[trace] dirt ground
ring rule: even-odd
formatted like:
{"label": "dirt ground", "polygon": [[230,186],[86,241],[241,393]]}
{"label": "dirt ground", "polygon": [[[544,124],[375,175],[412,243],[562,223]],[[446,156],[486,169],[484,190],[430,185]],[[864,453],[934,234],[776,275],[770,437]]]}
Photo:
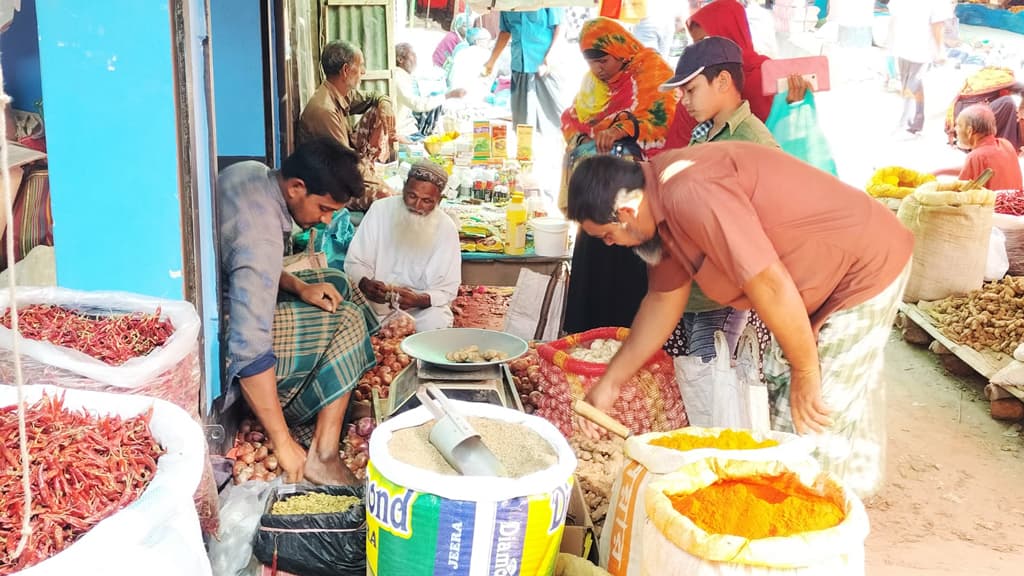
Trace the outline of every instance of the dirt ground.
{"label": "dirt ground", "polygon": [[927,349],[907,344],[894,332],[887,350],[885,375],[888,386],[888,425],[887,482],[880,493],[866,502],[872,527],[867,546],[868,576],[1024,574],[1024,442],[1019,424],[997,422],[990,417],[983,393],[985,382],[981,377],[958,378],[947,373]]}

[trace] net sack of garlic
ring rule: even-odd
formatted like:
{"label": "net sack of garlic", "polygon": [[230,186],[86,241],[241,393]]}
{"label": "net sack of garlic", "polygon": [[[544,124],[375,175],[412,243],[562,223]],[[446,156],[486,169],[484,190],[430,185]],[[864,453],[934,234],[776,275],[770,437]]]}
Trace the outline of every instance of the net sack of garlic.
{"label": "net sack of garlic", "polygon": [[[572,399],[582,398],[604,373],[609,362],[629,333],[629,328],[596,328],[583,333],[571,335],[538,347],[541,363],[541,397],[535,413],[549,420],[568,438],[574,433],[574,419],[571,409]],[[676,429],[688,425],[686,412],[675,378],[674,366],[671,359],[663,350],[659,350],[622,388],[621,393],[609,414],[624,424],[635,434]]]}

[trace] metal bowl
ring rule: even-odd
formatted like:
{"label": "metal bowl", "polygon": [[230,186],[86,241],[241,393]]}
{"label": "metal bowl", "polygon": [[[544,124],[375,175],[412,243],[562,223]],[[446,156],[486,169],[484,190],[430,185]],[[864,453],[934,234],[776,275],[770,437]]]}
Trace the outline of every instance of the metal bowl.
{"label": "metal bowl", "polygon": [[[511,361],[527,352],[528,344],[519,337],[501,332],[474,328],[451,328],[418,333],[405,338],[401,344],[402,351],[409,356],[446,369],[457,371],[471,371],[487,366],[500,364]],[[506,359],[480,363],[459,363],[449,361],[446,357],[447,353],[461,350],[475,344],[481,351],[493,349],[508,354]]]}

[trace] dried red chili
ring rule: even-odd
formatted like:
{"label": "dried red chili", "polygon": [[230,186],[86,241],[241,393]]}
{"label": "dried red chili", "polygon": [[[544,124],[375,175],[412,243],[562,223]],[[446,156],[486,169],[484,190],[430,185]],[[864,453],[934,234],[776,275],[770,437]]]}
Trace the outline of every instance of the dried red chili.
{"label": "dried red chili", "polygon": [[[56,305],[32,305],[19,309],[19,331],[24,338],[44,341],[79,351],[111,365],[118,366],[133,358],[147,355],[156,348],[165,344],[168,338],[173,334],[174,328],[169,320],[161,319],[159,309],[153,314],[136,313],[90,316]],[[10,311],[6,310],[0,318],[0,323],[8,329],[11,325]]]}
{"label": "dried red chili", "polygon": [[1017,190],[1005,190],[1003,191],[997,191],[994,211],[998,214],[1004,214],[1016,216],[1024,216],[1024,192]]}
{"label": "dried red chili", "polygon": [[0,408],[0,575],[12,574],[47,559],[69,546],[99,522],[133,502],[140,496],[156,472],[158,459],[164,452],[148,430],[151,412],[125,419],[115,416],[96,417],[84,411],[75,411],[63,408],[63,397],[44,397],[26,411],[27,442],[29,447],[33,502],[32,530],[27,547],[18,559],[11,558],[21,536],[23,490],[21,480],[21,461],[17,454],[18,432],[16,405]]}

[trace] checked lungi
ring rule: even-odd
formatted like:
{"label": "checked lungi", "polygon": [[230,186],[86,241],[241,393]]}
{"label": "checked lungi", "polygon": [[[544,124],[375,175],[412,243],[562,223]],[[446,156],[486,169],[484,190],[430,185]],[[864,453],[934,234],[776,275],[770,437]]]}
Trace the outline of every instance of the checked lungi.
{"label": "checked lungi", "polygon": [[[881,293],[860,305],[833,313],[822,326],[818,338],[818,353],[821,372],[822,400],[832,411],[833,424],[822,433],[811,436],[815,444],[815,456],[824,470],[831,472],[862,498],[875,493],[883,482],[885,458],[885,386],[881,376],[884,360],[884,351],[910,272],[909,263],[900,276]],[[790,408],[790,367],[784,356],[774,336],[762,367],[768,385],[773,429],[786,432],[794,432]]]}
{"label": "checked lungi", "polygon": [[305,303],[292,296],[284,297],[278,302],[273,323],[273,349],[277,358],[276,373],[279,397],[286,421],[291,427],[311,422],[321,409],[353,389],[362,375],[376,364],[370,337],[379,327],[376,316],[359,291],[353,289],[342,272],[332,269],[299,271],[295,276],[307,283],[332,283],[342,295],[344,301],[333,314]]}

